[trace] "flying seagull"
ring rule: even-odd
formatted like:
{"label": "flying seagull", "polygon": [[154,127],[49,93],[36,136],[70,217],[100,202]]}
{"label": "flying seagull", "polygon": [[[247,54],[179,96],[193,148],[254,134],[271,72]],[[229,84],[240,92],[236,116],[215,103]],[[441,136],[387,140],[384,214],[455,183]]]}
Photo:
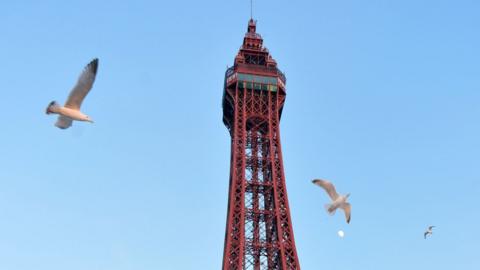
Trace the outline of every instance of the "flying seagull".
{"label": "flying seagull", "polygon": [[424,233],[424,239],[426,239],[428,235],[432,235],[433,233],[432,229],[436,226],[429,226],[428,228]]}
{"label": "flying seagull", "polygon": [[351,218],[351,205],[347,202],[347,198],[351,195],[349,193],[345,195],[339,195],[336,191],[334,185],[330,182],[325,180],[317,179],[313,179],[312,183],[321,187],[327,192],[332,201],[330,204],[326,204],[325,207],[327,211],[330,215],[334,215],[337,209],[340,208],[344,210],[347,224],[349,223]]}
{"label": "flying seagull", "polygon": [[93,123],[93,122],[89,116],[84,114],[80,110],[81,105],[84,99],[92,87],[95,80],[96,75],[98,67],[98,60],[99,59],[95,58],[86,66],[80,75],[76,84],[71,91],[67,100],[64,106],[60,106],[56,101],[52,101],[48,106],[46,110],[46,114],[58,114],[59,116],[57,121],[55,124],[58,128],[65,129],[69,128],[72,124],[73,120],[90,122]]}

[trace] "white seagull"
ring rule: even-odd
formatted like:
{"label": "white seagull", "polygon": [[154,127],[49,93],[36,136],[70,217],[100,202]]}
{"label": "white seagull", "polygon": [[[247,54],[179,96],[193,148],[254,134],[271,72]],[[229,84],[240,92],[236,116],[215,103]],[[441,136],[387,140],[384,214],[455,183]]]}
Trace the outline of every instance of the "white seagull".
{"label": "white seagull", "polygon": [[98,67],[98,60],[99,59],[95,58],[85,67],[78,79],[77,83],[71,91],[69,96],[64,106],[60,106],[56,101],[52,101],[48,106],[46,110],[46,114],[59,114],[58,121],[54,124],[59,128],[64,129],[69,128],[72,124],[73,120],[90,122],[93,123],[91,118],[80,111],[81,104],[86,96],[88,94],[94,83]]}
{"label": "white seagull", "polygon": [[432,235],[433,233],[432,229],[436,226],[429,226],[428,228],[424,233],[424,239],[426,239],[428,235]]}
{"label": "white seagull", "polygon": [[327,211],[330,215],[334,215],[337,209],[340,208],[344,210],[347,224],[349,223],[351,218],[351,205],[347,202],[347,198],[351,195],[349,193],[345,195],[339,195],[336,191],[334,186],[331,182],[324,180],[319,179],[315,179],[311,182],[321,187],[327,192],[332,201],[330,204],[326,204],[325,207]]}

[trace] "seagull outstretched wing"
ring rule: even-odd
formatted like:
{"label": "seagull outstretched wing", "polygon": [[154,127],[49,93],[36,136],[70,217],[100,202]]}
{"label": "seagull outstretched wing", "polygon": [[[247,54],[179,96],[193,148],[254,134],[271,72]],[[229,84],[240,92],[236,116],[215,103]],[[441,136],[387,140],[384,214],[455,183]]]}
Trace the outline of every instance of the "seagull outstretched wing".
{"label": "seagull outstretched wing", "polygon": [[325,180],[319,179],[315,179],[311,182],[323,188],[328,194],[332,200],[336,200],[338,197],[339,196],[334,186],[331,182]]}
{"label": "seagull outstretched wing", "polygon": [[98,60],[99,59],[95,58],[85,67],[78,79],[77,83],[71,91],[67,100],[64,106],[71,109],[79,110],[82,103],[84,99],[92,87],[95,80],[96,75],[98,67]]}
{"label": "seagull outstretched wing", "polygon": [[345,203],[340,206],[344,211],[345,212],[346,222],[349,223],[351,218],[351,204],[349,203]]}
{"label": "seagull outstretched wing", "polygon": [[69,118],[61,115],[59,115],[57,122],[55,124],[58,128],[65,129],[69,128],[72,124],[72,119]]}

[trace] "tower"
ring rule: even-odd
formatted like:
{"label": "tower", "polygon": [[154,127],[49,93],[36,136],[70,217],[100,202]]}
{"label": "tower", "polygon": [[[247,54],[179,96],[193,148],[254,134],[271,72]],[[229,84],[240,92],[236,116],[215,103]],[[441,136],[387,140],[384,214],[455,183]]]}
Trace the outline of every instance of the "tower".
{"label": "tower", "polygon": [[234,61],[234,65],[226,70],[222,105],[223,109],[223,121],[230,133],[231,139],[231,159],[228,209],[223,262],[223,270],[268,270],[272,269],[291,270],[300,269],[295,245],[285,181],[281,149],[279,123],[286,95],[285,83],[286,79],[267,49],[263,47],[263,39],[256,31],[256,22],[250,19],[243,43]]}

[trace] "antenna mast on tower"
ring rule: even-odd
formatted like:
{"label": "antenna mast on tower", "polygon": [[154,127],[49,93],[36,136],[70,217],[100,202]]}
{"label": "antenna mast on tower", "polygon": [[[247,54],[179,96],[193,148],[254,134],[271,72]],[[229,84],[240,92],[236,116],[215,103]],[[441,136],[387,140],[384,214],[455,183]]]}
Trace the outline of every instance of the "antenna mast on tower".
{"label": "antenna mast on tower", "polygon": [[253,0],[249,1],[251,2],[251,19],[253,19]]}

